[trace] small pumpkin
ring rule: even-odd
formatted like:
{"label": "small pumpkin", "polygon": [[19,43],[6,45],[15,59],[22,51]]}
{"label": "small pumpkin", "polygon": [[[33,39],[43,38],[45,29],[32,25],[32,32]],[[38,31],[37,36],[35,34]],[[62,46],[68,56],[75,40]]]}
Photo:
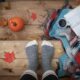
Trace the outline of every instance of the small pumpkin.
{"label": "small pumpkin", "polygon": [[3,18],[1,18],[0,21],[0,26],[3,27],[7,26],[8,24],[8,23],[7,19]]}
{"label": "small pumpkin", "polygon": [[9,19],[8,24],[9,28],[13,31],[16,32],[21,31],[24,27],[25,22],[24,21],[22,18],[18,17],[11,17],[13,18]]}

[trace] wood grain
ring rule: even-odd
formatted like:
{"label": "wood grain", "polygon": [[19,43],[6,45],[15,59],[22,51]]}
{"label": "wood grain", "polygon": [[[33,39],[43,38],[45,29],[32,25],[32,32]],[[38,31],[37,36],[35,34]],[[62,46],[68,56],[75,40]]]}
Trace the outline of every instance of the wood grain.
{"label": "wood grain", "polygon": [[12,32],[8,27],[4,28],[0,28],[0,40],[31,40],[36,39],[37,40],[41,40],[41,36],[45,34],[44,33],[42,29],[38,26],[32,26],[26,25],[24,30],[23,30],[19,32]]}
{"label": "wood grain", "polygon": [[[11,9],[9,10],[5,10],[3,6],[4,6],[8,3],[4,2],[6,3],[0,3],[2,5],[0,5],[2,8],[0,11],[0,13],[1,17],[5,17],[6,19],[10,19],[11,17],[18,16],[24,19],[25,23],[25,28],[21,31],[16,33],[11,31],[8,27],[6,28],[1,28],[0,26],[0,40],[30,40],[34,39],[41,40],[43,35],[44,35],[44,30],[43,30],[45,26],[43,25],[47,24],[46,20],[50,17],[48,17],[52,12],[53,11],[55,10],[53,9],[58,9],[62,7],[64,3],[64,2],[63,0],[59,0],[55,1],[57,0],[45,1],[47,0],[43,1],[31,1],[33,0],[29,1],[25,0],[23,1],[19,0],[21,1],[17,0],[19,1],[13,0],[15,1],[11,1]],[[32,17],[31,17],[33,13],[35,14],[36,18],[34,21]],[[69,2],[75,7],[75,2],[73,1]]]}
{"label": "wood grain", "polygon": [[[23,71],[27,69],[28,63],[28,57],[25,52],[25,48],[26,44],[30,41],[7,41],[3,42],[5,41],[0,41],[0,46],[1,44],[0,49],[0,75],[20,75],[22,72]],[[61,43],[58,41],[51,41],[51,42],[54,46],[55,47],[55,51],[53,57],[52,64],[54,69],[56,69],[56,65],[57,67],[56,62],[58,62],[58,58],[63,54],[63,50],[61,46]],[[11,63],[6,62],[4,61],[5,57],[4,54],[5,56],[5,52],[14,52],[16,59]],[[42,41],[38,41],[39,46],[38,47],[38,53],[40,65],[41,65],[41,60],[42,50],[41,45]],[[10,71],[11,69],[12,71],[13,72]]]}
{"label": "wood grain", "polygon": [[[36,1],[38,0],[34,1],[30,0],[31,1],[27,0],[12,0],[11,3],[11,9],[9,10],[5,10],[5,6],[7,5],[7,2],[3,3],[0,3],[0,13],[1,17],[5,17],[6,19],[10,19],[11,17],[18,16],[24,19],[25,23],[25,27],[22,31],[18,32],[13,32],[7,27],[4,28],[0,27],[0,41],[1,39],[0,44],[0,76],[8,76],[10,77],[0,77],[0,80],[18,80],[18,77],[15,78],[9,76],[13,76],[21,75],[22,72],[26,70],[28,65],[28,61],[27,57],[25,53],[25,45],[31,40],[35,39],[37,40],[39,44],[38,49],[39,63],[41,66],[41,53],[42,55],[41,49],[42,37],[44,34],[43,28],[44,28],[43,24],[45,24],[45,21],[47,17],[48,19],[48,14],[51,14],[52,11],[54,11],[54,9],[58,9],[61,8],[64,3],[63,0],[52,0]],[[52,63],[52,64],[54,71],[57,67],[56,61],[57,62],[58,62],[58,58],[64,53],[62,46],[62,45],[59,41],[51,40],[53,41],[49,41],[54,45],[55,51],[53,58]],[[10,52],[14,51],[16,59],[11,63],[8,63],[4,61],[4,52],[6,51]],[[32,13],[36,13],[37,17],[37,19],[33,21],[31,17]],[[76,5],[74,1],[75,0],[71,0],[70,4],[71,3],[75,8]],[[6,41],[1,41],[4,40]],[[64,80],[66,80],[65,78]]]}

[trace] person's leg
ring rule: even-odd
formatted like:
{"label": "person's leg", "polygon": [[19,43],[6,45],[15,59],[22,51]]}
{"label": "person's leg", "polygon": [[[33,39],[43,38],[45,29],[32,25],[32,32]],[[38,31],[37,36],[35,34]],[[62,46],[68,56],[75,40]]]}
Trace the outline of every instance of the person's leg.
{"label": "person's leg", "polygon": [[42,66],[44,73],[42,79],[43,80],[58,80],[58,78],[56,74],[53,70],[51,64],[54,51],[53,45],[49,42],[47,41],[43,41],[42,44]]}
{"label": "person's leg", "polygon": [[27,44],[25,50],[26,48],[26,53],[28,60],[28,64],[29,62],[28,68],[22,75],[20,79],[21,80],[37,80],[37,76],[36,72],[38,64],[38,45],[37,47],[38,43],[35,41],[36,40],[32,41]]}

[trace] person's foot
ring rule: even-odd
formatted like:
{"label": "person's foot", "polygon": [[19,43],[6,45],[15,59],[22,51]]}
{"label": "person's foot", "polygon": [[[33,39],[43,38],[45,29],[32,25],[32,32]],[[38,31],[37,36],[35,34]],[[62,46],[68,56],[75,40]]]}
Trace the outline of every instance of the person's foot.
{"label": "person's foot", "polygon": [[37,76],[36,72],[38,64],[38,46],[36,45],[38,45],[37,41],[33,40],[34,41],[31,41],[27,44],[25,48],[27,57],[28,59],[28,64],[29,62],[27,70],[21,75],[20,80],[37,80]]}
{"label": "person's foot", "polygon": [[45,72],[42,77],[42,80],[59,80],[57,75],[56,74],[53,70],[49,70]]}
{"label": "person's foot", "polygon": [[54,48],[52,44],[48,41],[43,41],[42,44],[42,66],[44,73],[42,79],[43,80],[58,80],[58,78],[55,72],[54,72],[51,64],[54,53]]}
{"label": "person's foot", "polygon": [[37,78],[37,74],[33,71],[31,70],[27,70],[21,75],[20,80],[39,80]]}
{"label": "person's foot", "polygon": [[32,40],[34,41],[31,41],[27,44],[25,48],[26,52],[26,53],[28,60],[29,65],[28,66],[28,70],[31,70],[36,71],[37,70],[38,62],[38,44],[36,40]]}
{"label": "person's foot", "polygon": [[54,52],[54,48],[52,44],[48,41],[43,41],[42,44],[42,67],[44,72],[48,70],[52,70],[52,68],[51,64]]}

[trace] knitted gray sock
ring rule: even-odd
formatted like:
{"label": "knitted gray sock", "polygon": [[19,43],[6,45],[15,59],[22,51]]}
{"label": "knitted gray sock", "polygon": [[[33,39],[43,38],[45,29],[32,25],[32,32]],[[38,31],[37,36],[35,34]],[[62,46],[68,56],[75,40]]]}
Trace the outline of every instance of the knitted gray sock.
{"label": "knitted gray sock", "polygon": [[52,61],[52,57],[54,52],[53,53],[54,49],[53,46],[50,42],[46,41],[43,41],[42,44],[42,65],[44,72],[49,71],[47,70],[52,70],[51,61]]}
{"label": "knitted gray sock", "polygon": [[29,63],[28,68],[28,70],[31,70],[36,71],[38,64],[38,46],[36,45],[38,45],[37,41],[33,40],[35,41],[30,41],[26,46],[26,54],[28,58]]}

